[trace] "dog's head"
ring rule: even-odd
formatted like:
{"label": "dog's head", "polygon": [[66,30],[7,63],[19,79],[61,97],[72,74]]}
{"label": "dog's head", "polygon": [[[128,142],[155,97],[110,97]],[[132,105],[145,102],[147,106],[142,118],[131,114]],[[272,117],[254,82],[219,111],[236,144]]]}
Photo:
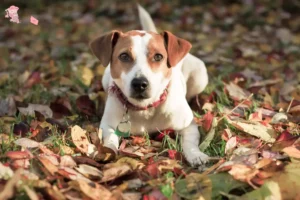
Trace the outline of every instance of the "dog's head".
{"label": "dog's head", "polygon": [[131,103],[140,106],[145,106],[157,100],[171,79],[172,72],[172,68],[176,66],[185,56],[189,51],[192,45],[187,41],[177,37],[169,32],[165,31],[161,34],[151,32],[139,31],[132,31],[124,33],[117,31],[113,31],[100,37],[91,42],[90,46],[93,53],[101,62],[104,66],[108,66],[110,63],[111,75],[114,81]]}

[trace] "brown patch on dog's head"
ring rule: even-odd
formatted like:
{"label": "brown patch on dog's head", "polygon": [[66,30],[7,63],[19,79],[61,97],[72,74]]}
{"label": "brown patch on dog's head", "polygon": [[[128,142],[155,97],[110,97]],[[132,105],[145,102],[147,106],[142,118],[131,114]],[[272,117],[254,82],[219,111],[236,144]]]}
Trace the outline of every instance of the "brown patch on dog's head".
{"label": "brown patch on dog's head", "polygon": [[[136,56],[134,52],[132,51],[133,47],[133,43],[130,35],[124,34],[119,38],[119,39],[114,49],[111,61],[111,74],[114,79],[116,79],[120,77],[122,73],[123,72],[127,73],[133,66],[134,65],[134,61]],[[119,57],[122,53],[126,53],[130,56],[131,60],[132,61],[126,62],[122,62],[119,58]]]}
{"label": "brown patch on dog's head", "polygon": [[[149,32],[152,36],[148,44],[147,50],[148,48],[147,59],[150,67],[153,72],[157,72],[162,71],[164,75],[166,78],[170,77],[171,74],[171,70],[172,69],[168,68],[167,62],[168,58],[168,54],[166,49],[164,39],[161,34],[153,33],[154,32]],[[155,57],[156,54],[159,54],[163,56],[163,59],[160,61],[155,61],[154,57]]]}
{"label": "brown patch on dog's head", "polygon": [[177,37],[171,33],[167,31],[163,31],[162,35],[164,39],[168,55],[168,65],[169,67],[173,67],[177,65],[180,60],[182,60],[187,53],[188,53],[192,46],[189,42],[181,38]]}

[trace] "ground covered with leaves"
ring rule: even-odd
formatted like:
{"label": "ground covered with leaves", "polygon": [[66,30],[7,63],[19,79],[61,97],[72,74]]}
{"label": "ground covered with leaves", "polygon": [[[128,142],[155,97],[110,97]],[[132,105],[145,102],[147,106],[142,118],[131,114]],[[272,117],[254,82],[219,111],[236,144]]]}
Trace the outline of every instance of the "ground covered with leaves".
{"label": "ground covered with leaves", "polygon": [[[142,4],[152,15],[158,28],[162,30],[168,30],[179,36],[188,40],[193,44],[192,53],[205,61],[209,74],[210,82],[205,91],[191,103],[202,137],[199,148],[212,157],[211,162],[198,168],[192,168],[186,162],[181,150],[180,137],[170,131],[164,131],[154,137],[147,136],[122,139],[119,155],[115,156],[101,145],[101,132],[98,128],[103,112],[105,97],[101,83],[104,68],[91,53],[88,48],[89,41],[103,33],[115,29],[125,30],[140,29],[135,3],[106,1],[100,4],[96,1],[91,0],[48,4],[41,1],[25,4],[21,2],[15,5],[19,7],[20,24],[11,23],[3,16],[0,20],[0,199],[103,199],[142,199],[146,200],[181,199],[300,199],[300,141],[299,137],[300,109],[300,16],[296,14],[300,8],[296,1],[246,1],[242,4],[229,3],[224,5],[219,2],[200,3],[189,1],[196,5],[186,6],[176,1],[161,3],[146,3]],[[38,25],[29,24],[31,14],[40,21]],[[11,4],[2,4],[1,11],[7,9]]]}

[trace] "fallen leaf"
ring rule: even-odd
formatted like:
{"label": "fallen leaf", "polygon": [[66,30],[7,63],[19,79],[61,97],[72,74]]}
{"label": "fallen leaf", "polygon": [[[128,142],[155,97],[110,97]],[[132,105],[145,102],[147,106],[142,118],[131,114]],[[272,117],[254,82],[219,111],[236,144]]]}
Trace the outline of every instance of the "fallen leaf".
{"label": "fallen leaf", "polygon": [[88,153],[88,149],[90,144],[86,135],[86,131],[82,129],[82,128],[77,125],[76,125],[71,128],[71,134],[72,140],[75,145],[81,152],[86,154]]}
{"label": "fallen leaf", "polygon": [[1,162],[0,165],[0,179],[5,180],[9,180],[12,176],[13,178],[14,173],[10,167],[8,166],[4,166]]}
{"label": "fallen leaf", "polygon": [[107,189],[103,186],[97,183],[93,182],[88,182],[81,180],[75,180],[68,183],[71,187],[72,187],[83,192],[89,199],[98,200],[110,200],[112,196],[112,193]]}
{"label": "fallen leaf", "polygon": [[144,166],[145,165],[141,162],[135,159],[128,157],[123,157],[119,159],[116,163],[122,164],[126,164],[130,165],[133,170],[140,169],[142,169]]}
{"label": "fallen leaf", "polygon": [[225,87],[228,92],[229,92],[229,96],[235,100],[239,100],[237,101],[243,100],[248,98],[250,94],[249,92],[244,90],[240,87],[232,82],[228,83],[230,84],[225,84]]}
{"label": "fallen leaf", "polygon": [[15,144],[20,146],[24,148],[36,148],[40,146],[41,145],[37,142],[33,140],[26,138],[20,138],[14,141]]}
{"label": "fallen leaf", "polygon": [[25,107],[18,107],[18,110],[24,115],[28,115],[33,116],[35,115],[35,111],[37,111],[44,115],[47,118],[51,118],[53,116],[53,112],[52,111],[48,105],[32,104],[28,104],[28,106],[24,108]]}
{"label": "fallen leaf", "polygon": [[88,95],[84,95],[79,97],[76,99],[76,105],[77,107],[80,112],[89,116],[93,116],[96,115],[96,111],[95,113],[96,108],[95,103],[92,101],[90,99]]}
{"label": "fallen leaf", "polygon": [[250,122],[246,121],[242,122],[238,121],[233,121],[228,118],[227,117],[227,121],[232,125],[238,129],[249,134],[257,137],[263,140],[264,141],[272,143],[275,142],[276,134],[273,128],[268,126],[265,126],[258,122]]}
{"label": "fallen leaf", "polygon": [[31,200],[39,200],[39,198],[35,191],[27,186],[28,185],[24,185],[23,188],[25,191],[27,195],[30,199]]}
{"label": "fallen leaf", "polygon": [[71,156],[67,155],[63,155],[65,156],[61,156],[60,159],[60,164],[58,165],[65,167],[73,168],[77,166],[76,162],[74,160]]}
{"label": "fallen leaf", "polygon": [[288,122],[288,118],[286,114],[282,113],[276,113],[272,118],[271,122],[269,123],[272,124],[286,123]]}
{"label": "fallen leaf", "polygon": [[38,157],[39,160],[48,171],[51,175],[56,175],[54,174],[58,171],[58,167],[51,162],[50,160],[45,157],[41,156]]}
{"label": "fallen leaf", "polygon": [[300,190],[299,192],[300,184],[300,164],[298,163],[290,163],[284,167],[283,171],[280,171],[273,175],[269,180],[270,181],[276,182],[279,186],[280,192],[282,197],[287,200],[290,199],[295,199],[295,198],[300,196]]}
{"label": "fallen leaf", "polygon": [[16,159],[27,159],[32,158],[32,155],[28,152],[30,151],[9,151],[8,153],[7,151],[5,155],[9,158],[13,160]]}
{"label": "fallen leaf", "polygon": [[89,183],[92,181],[90,180],[75,170],[71,168],[67,167],[60,167],[57,172],[59,174],[66,178],[70,179],[71,180],[81,180],[86,182]]}
{"label": "fallen leaf", "polygon": [[237,145],[237,137],[231,137],[227,142],[225,148],[225,154],[229,153],[227,152],[229,151],[236,147]]}
{"label": "fallen leaf", "polygon": [[210,179],[206,176],[202,175],[198,173],[191,173],[187,175],[185,179],[180,179],[175,182],[175,190],[177,194],[183,198],[188,199],[195,199],[202,200],[211,199],[212,191],[212,184]]}
{"label": "fallen leaf", "polygon": [[19,169],[17,170],[16,170],[13,176],[5,185],[0,194],[0,199],[3,200],[7,200],[12,198],[15,194],[15,189],[14,189],[19,181],[20,181],[22,172],[23,172],[23,169]]}
{"label": "fallen leaf", "polygon": [[102,177],[101,182],[106,182],[114,180],[120,177],[130,173],[133,171],[131,167],[127,164],[112,164],[108,166],[105,166],[103,167],[107,167],[103,169],[103,179]]}
{"label": "fallen leaf", "polygon": [[251,180],[259,171],[257,169],[249,167],[249,166],[238,164],[234,164],[236,165],[233,165],[228,173],[232,175],[235,179],[243,182],[247,182],[248,184],[253,185],[251,182]]}
{"label": "fallen leaf", "polygon": [[[227,193],[228,193],[232,190],[239,188],[242,188],[246,186],[246,183],[239,181],[235,179],[230,175],[227,173],[218,173],[209,175],[208,176],[212,183],[212,199],[213,199],[220,195],[220,192]],[[221,180],[223,181],[220,181]]]}
{"label": "fallen leaf", "polygon": [[213,118],[212,125],[212,126],[207,134],[207,135],[204,140],[200,145],[199,147],[201,151],[203,151],[209,146],[215,135],[215,130],[218,123],[216,118]]}
{"label": "fallen leaf", "polygon": [[300,158],[300,150],[294,146],[288,146],[290,147],[286,147],[282,149],[282,152],[286,153],[288,156],[295,158]]}
{"label": "fallen leaf", "polygon": [[76,170],[88,178],[93,180],[100,179],[101,179],[103,175],[101,171],[94,167],[84,164],[80,164],[79,166],[75,168]]}
{"label": "fallen leaf", "polygon": [[202,126],[205,132],[207,132],[211,129],[213,122],[214,117],[212,113],[210,111],[206,113],[203,117],[202,122]]}

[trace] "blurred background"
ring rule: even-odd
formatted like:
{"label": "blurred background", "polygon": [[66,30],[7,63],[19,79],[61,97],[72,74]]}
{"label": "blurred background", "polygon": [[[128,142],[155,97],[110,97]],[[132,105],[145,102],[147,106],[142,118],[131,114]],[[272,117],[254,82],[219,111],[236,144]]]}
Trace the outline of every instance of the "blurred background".
{"label": "blurred background", "polygon": [[[59,96],[67,95],[73,103],[81,95],[89,93],[90,97],[102,90],[101,77],[104,69],[89,50],[88,43],[94,38],[106,32],[116,29],[124,31],[141,28],[137,14],[136,1],[118,1],[114,0],[106,1],[89,0],[59,1],[46,1],[38,0],[26,1],[2,0],[0,7],[3,15],[0,20],[0,98],[6,98],[12,95],[17,102],[46,104],[53,101]],[[300,18],[299,14],[300,4],[298,0],[247,0],[239,1],[228,0],[224,1],[194,0],[156,1],[146,0],[139,2],[152,16],[159,30],[167,30],[191,42],[193,46],[191,52],[203,60],[206,64],[212,81],[221,76],[243,71],[247,69],[244,75],[253,80],[272,79],[281,78],[287,82],[292,82],[293,88],[285,91],[296,91],[292,96],[300,97],[299,90],[292,90],[299,86],[300,75],[299,74]],[[17,24],[4,17],[6,9],[13,5],[20,7],[18,13],[21,24]],[[30,16],[36,17],[40,21],[37,26],[30,23]],[[281,102],[276,95],[280,92],[278,88],[273,92],[275,96],[275,106]],[[216,86],[211,85],[207,88],[207,93],[211,92]],[[289,103],[291,96],[289,92],[285,100]],[[244,84],[243,80],[238,84]]]}

